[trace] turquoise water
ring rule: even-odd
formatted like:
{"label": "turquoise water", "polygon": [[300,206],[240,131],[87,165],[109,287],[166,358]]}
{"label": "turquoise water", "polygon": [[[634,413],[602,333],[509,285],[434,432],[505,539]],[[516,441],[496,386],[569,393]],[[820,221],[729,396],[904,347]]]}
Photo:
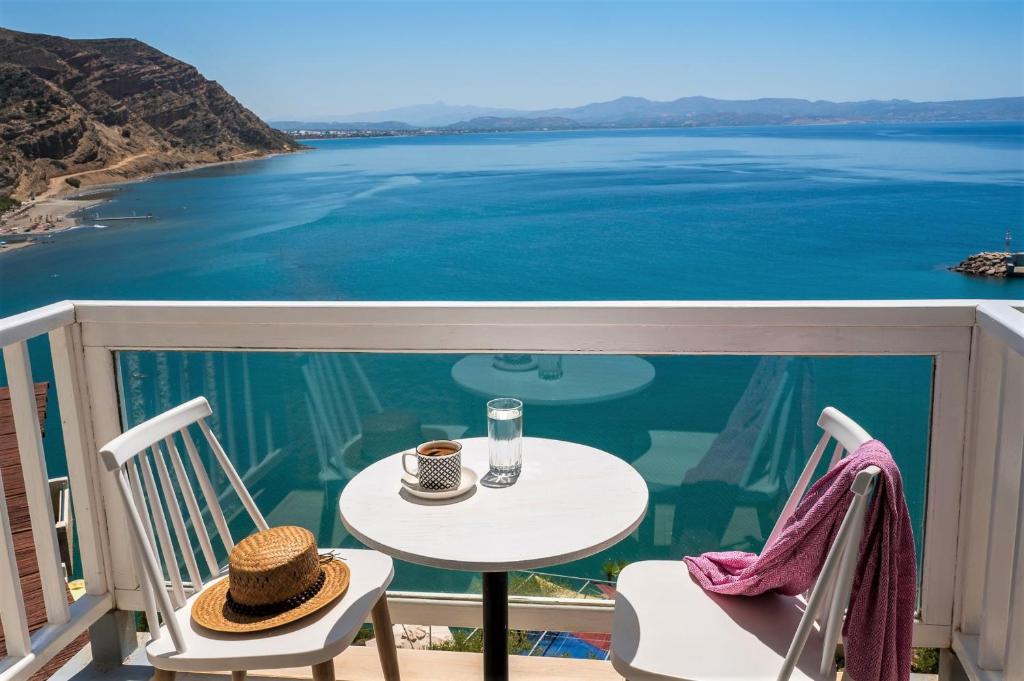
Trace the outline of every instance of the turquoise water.
{"label": "turquoise water", "polygon": [[[202,299],[659,299],[1024,298],[1024,281],[972,279],[945,270],[970,252],[1001,249],[1004,231],[1014,229],[1024,245],[1024,125],[960,124],[530,133],[314,142],[314,151],[174,175],[125,186],[115,200],[99,208],[101,229],[79,229],[24,251],[0,255],[0,314],[6,315],[65,298]],[[835,403],[888,443],[904,473],[919,543],[922,533],[931,363],[927,358],[806,358],[780,367],[753,357],[647,357],[656,378],[636,395],[579,406],[526,406],[525,433],[584,441],[636,463],[658,447],[681,466],[700,463],[748,409],[773,408],[760,430],[784,443],[780,493],[757,499],[733,479],[652,483],[652,511],[639,534],[600,556],[552,570],[600,578],[603,561],[676,556],[711,546],[758,546],[775,504],[815,437],[814,418],[823,406]],[[325,366],[302,354],[137,353],[121,356],[127,421],[134,422],[195,394],[210,396],[218,413],[216,428],[244,471],[281,447],[284,467],[255,485],[260,502],[276,521],[320,527],[321,541],[350,542],[335,518],[321,475],[336,441],[350,446],[352,432],[378,432],[373,418],[413,423],[412,440],[441,426],[462,428],[466,436],[485,433],[484,398],[452,380],[451,368],[461,357],[372,355],[357,358],[384,416],[350,373],[357,395],[345,398],[342,371],[352,371],[349,357],[337,357],[344,370]],[[401,566],[397,587],[458,591],[477,588],[474,577]],[[313,416],[303,406],[317,388],[351,405],[347,431],[340,415]],[[53,475],[64,469],[53,409],[46,441]],[[363,464],[386,453],[382,450],[349,456],[334,484],[341,484]],[[153,221],[104,223],[103,216],[153,212]],[[33,363],[43,368],[43,346],[36,345]]]}
{"label": "turquoise water", "polygon": [[1005,230],[1014,229],[1024,244],[1024,128],[1019,124],[963,124],[535,133],[313,142],[313,152],[165,177],[127,187],[118,199],[100,209],[100,216],[152,212],[158,220],[69,232],[47,245],[0,257],[0,312],[5,314],[62,298],[393,299],[727,299],[1024,297],[1024,283],[966,278],[943,269],[970,253],[1001,248]]}

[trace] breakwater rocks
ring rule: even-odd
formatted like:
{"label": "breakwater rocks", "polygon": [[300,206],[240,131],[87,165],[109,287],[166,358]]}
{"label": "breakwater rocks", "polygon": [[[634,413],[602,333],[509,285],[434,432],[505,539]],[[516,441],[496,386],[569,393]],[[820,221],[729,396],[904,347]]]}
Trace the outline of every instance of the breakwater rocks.
{"label": "breakwater rocks", "polygon": [[971,275],[982,276],[1007,277],[1007,259],[1010,254],[1006,252],[983,252],[978,254],[970,256],[950,269],[953,271]]}

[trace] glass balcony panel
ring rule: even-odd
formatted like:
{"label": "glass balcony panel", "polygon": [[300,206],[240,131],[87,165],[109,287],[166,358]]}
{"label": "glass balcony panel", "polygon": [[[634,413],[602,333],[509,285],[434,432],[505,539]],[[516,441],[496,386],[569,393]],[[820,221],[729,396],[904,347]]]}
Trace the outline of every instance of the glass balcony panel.
{"label": "glass balcony panel", "polygon": [[[559,371],[537,372],[536,357],[471,355],[214,352],[119,352],[118,365],[126,426],[131,426],[197,395],[204,395],[214,408],[210,424],[271,525],[297,524],[315,531],[322,546],[359,546],[341,524],[335,503],[345,483],[372,462],[430,439],[486,436],[486,400],[503,395],[525,401],[524,435],[577,441],[612,453],[632,463],[648,482],[651,500],[647,516],[635,534],[596,556],[543,570],[550,576],[519,575],[512,581],[525,595],[544,590],[555,596],[604,597],[620,566],[641,559],[673,559],[707,550],[759,551],[820,433],[815,422],[823,406],[836,406],[889,446],[902,472],[921,562],[933,358],[900,356],[844,357],[564,355]],[[393,590],[479,593],[480,576],[399,563]],[[224,509],[237,540],[253,529],[232,497]],[[201,460],[211,462],[212,453],[196,432]],[[223,475],[212,478],[219,492],[228,489]],[[207,513],[208,530],[213,537],[215,528]]]}

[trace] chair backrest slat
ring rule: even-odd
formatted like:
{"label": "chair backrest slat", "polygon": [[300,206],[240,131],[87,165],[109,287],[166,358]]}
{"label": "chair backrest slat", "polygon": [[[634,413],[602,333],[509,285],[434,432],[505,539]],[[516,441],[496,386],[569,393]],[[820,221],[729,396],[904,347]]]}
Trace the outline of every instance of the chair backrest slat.
{"label": "chair backrest slat", "polygon": [[169,473],[164,457],[158,446],[155,446],[155,456],[159,481],[170,513],[172,525],[175,532],[175,536],[191,582],[193,591],[199,591],[204,583],[192,545],[188,535],[180,506]]}
{"label": "chair backrest slat", "polygon": [[[746,488],[756,482],[756,477],[759,472],[763,475],[762,452],[767,445],[770,437],[775,445],[781,444],[781,439],[778,435],[785,432],[785,424],[783,420],[786,415],[786,410],[780,406],[792,384],[790,372],[786,370],[774,391],[769,405],[763,419],[763,426],[759,430],[750,454],[746,469],[741,479],[740,486]],[[760,385],[761,381],[755,376],[751,381],[751,385]],[[770,371],[770,365],[766,365],[766,369],[758,368],[757,372]],[[773,363],[781,358],[769,358]],[[778,427],[774,427],[774,423],[779,423]],[[769,460],[769,469],[773,462]]]}
{"label": "chair backrest slat", "polygon": [[[197,481],[226,553],[232,548],[233,542],[221,503],[211,480],[211,472],[216,472],[216,467],[206,468],[188,428],[199,425],[215,460],[257,529],[267,529],[267,524],[230,460],[204,419],[212,413],[206,400],[200,396],[128,430],[103,447],[100,454],[107,468],[115,473],[122,502],[129,520],[133,564],[140,581],[144,605],[153,636],[158,638],[160,615],[177,652],[185,652],[185,642],[174,611],[187,606],[187,594],[180,565],[184,565],[195,593],[202,589],[204,581],[192,540],[199,544],[210,574],[216,578],[221,572],[190,475],[179,451],[174,433],[179,433]],[[187,522],[178,497],[183,500],[188,512]],[[167,515],[175,532],[172,539],[168,526]],[[154,477],[151,458],[155,460],[156,472]]]}
{"label": "chair backrest slat", "polygon": [[136,549],[133,553],[133,562],[140,580],[147,620],[155,638],[159,638],[160,632],[157,610],[167,614],[164,620],[168,622],[168,630],[176,647],[180,650],[184,650],[184,639],[177,625],[169,615],[174,611],[165,588],[153,588],[164,583],[163,574],[155,553],[148,525],[139,509],[145,508],[141,500],[141,492],[133,461],[128,461],[117,478],[122,498],[126,505],[133,504],[134,512],[127,513],[132,542]]}
{"label": "chair backrest slat", "polygon": [[355,406],[352,402],[351,393],[347,388],[343,389],[342,383],[337,377],[336,369],[338,369],[336,358],[332,355],[319,355],[318,357],[328,393],[332,396],[333,409],[345,425],[346,439],[350,439],[359,435],[361,419]]}
{"label": "chair backrest slat", "polygon": [[150,546],[155,546],[154,537],[150,515],[148,507],[145,502],[140,482],[140,477],[137,465],[137,461],[133,460],[127,464],[129,485],[130,485],[133,499],[136,505],[141,509],[145,509],[142,518],[145,539]]}
{"label": "chair backrest slat", "polygon": [[204,419],[199,419],[197,422],[210,447],[221,466],[229,482],[252,519],[258,530],[266,530],[269,526],[259,509],[256,505],[244,483],[228,458],[223,448]]}
{"label": "chair backrest slat", "polygon": [[832,456],[830,460],[829,466],[829,470],[835,467],[845,454],[845,450],[841,442],[837,440],[835,444]]}
{"label": "chair backrest slat", "polygon": [[[337,424],[339,421],[332,421],[326,414],[326,402],[320,388],[320,382],[316,379],[311,365],[307,364],[302,367],[302,372],[309,392],[304,396],[310,417],[310,423],[314,432],[319,436],[326,439],[331,452],[342,452],[342,443],[336,436],[335,429],[326,424]],[[326,469],[329,452],[318,445],[317,452],[318,456],[321,460],[321,469]],[[344,423],[341,428],[345,428]]]}
{"label": "chair backrest slat", "polygon": [[786,503],[767,540],[765,546],[772,544],[778,537],[802,498],[818,465],[830,439],[830,435],[826,431],[821,438],[812,452]]}
{"label": "chair backrest slat", "polygon": [[[165,567],[169,575],[172,587],[172,603],[175,608],[179,608],[183,606],[186,600],[180,572],[176,560],[176,553],[173,548],[164,511],[156,486],[148,454],[144,452],[139,455],[138,460],[142,470],[142,475],[152,517],[156,527],[156,532]],[[155,445],[152,449],[157,450]]]}
{"label": "chair backrest slat", "polygon": [[171,441],[168,451],[173,469],[193,528],[212,579],[219,575],[219,565],[210,538],[188,475],[176,446]]}
{"label": "chair backrest slat", "polygon": [[311,431],[313,436],[315,449],[320,465],[320,470],[325,473],[331,470],[334,465],[329,456],[328,452],[342,451],[340,447],[335,448],[327,442],[335,442],[333,431],[322,427],[321,420],[313,405],[308,392],[304,396]]}
{"label": "chair backrest slat", "polygon": [[[847,606],[864,529],[864,521],[870,492],[856,497],[851,512],[853,516],[851,521],[853,526],[852,535],[842,550],[839,566],[828,601],[823,603],[823,609],[827,610],[826,621],[824,626],[825,646],[838,643],[841,635],[843,616]],[[826,662],[823,651],[822,669],[824,673]]]}
{"label": "chair backrest slat", "polygon": [[[789,681],[793,671],[799,661],[821,607],[830,607],[830,612],[825,619],[831,623],[836,617],[841,619],[850,595],[849,588],[843,589],[837,588],[832,598],[828,599],[830,584],[842,563],[856,561],[856,554],[848,550],[855,541],[858,546],[863,530],[864,511],[871,490],[880,470],[872,465],[859,474],[851,490],[854,496],[812,591],[779,674],[778,681]],[[820,671],[823,676],[833,671],[836,641],[825,638],[821,652]],[[865,475],[869,480],[865,488],[857,484]],[[850,569],[852,584],[852,565]]]}
{"label": "chair backrest slat", "polygon": [[[147,573],[143,566],[143,561],[140,556],[140,552],[137,546],[134,534],[130,533],[131,535],[130,542],[133,548],[131,557],[134,571],[136,575],[140,575],[140,589],[142,593],[143,603],[143,610],[147,618],[147,622],[158,621],[158,612],[152,587],[150,581],[146,575]],[[159,627],[151,628],[151,637],[155,640],[160,638],[161,634]]]}
{"label": "chair backrest slat", "polygon": [[377,394],[376,393],[357,358],[354,354],[349,354],[348,356],[354,372],[367,395],[375,414],[383,411],[383,407]]}
{"label": "chair backrest slat", "polygon": [[348,378],[343,369],[338,361],[331,361],[335,358],[327,358],[326,361],[330,373],[334,374],[334,378],[340,386],[343,394],[343,406],[348,410],[351,421],[355,424],[360,424],[360,418],[356,402]]}
{"label": "chair backrest slat", "polygon": [[792,409],[792,404],[794,400],[795,389],[788,392],[785,398],[779,418],[773,445],[772,454],[769,469],[769,480],[782,480],[783,452],[786,439],[785,435],[788,431],[788,426]]}
{"label": "chair backrest slat", "polygon": [[313,358],[316,371],[315,379],[333,417],[327,423],[336,422],[340,423],[346,440],[350,439],[358,435],[358,427],[359,421],[351,422],[348,409],[345,405],[337,382],[330,374],[325,356],[318,355]]}
{"label": "chair backrest slat", "polygon": [[[230,552],[234,545],[223,511],[191,436],[187,430],[182,430],[181,433],[189,459],[203,495],[208,510],[213,518],[216,529],[226,552]],[[167,439],[169,448],[173,443],[169,436]]]}
{"label": "chair backrest slat", "polygon": [[[819,575],[807,598],[807,604],[778,677],[778,681],[787,681],[800,658],[812,629],[818,623],[824,634],[820,663],[820,673],[824,676],[833,671],[835,647],[838,642],[843,618],[850,596],[855,566],[858,559],[868,501],[881,469],[869,465],[856,476],[850,491],[853,497]],[[832,407],[825,407],[817,423],[825,431],[811,454],[786,503],[766,543],[766,547],[776,541],[805,494],[831,440],[835,440],[828,467],[829,471],[838,464],[846,452],[852,452],[871,439],[870,435],[851,419]]]}

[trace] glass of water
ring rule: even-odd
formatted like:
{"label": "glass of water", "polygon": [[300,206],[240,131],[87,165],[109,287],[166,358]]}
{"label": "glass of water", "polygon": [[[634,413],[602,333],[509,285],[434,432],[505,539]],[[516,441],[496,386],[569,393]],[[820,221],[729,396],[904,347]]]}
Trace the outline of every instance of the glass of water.
{"label": "glass of water", "polygon": [[496,398],[487,403],[489,462],[489,476],[495,483],[513,484],[521,471],[522,459],[523,402],[513,398]]}
{"label": "glass of water", "polygon": [[557,380],[563,377],[562,360],[562,355],[555,355],[546,354],[538,356],[538,375],[541,380]]}

